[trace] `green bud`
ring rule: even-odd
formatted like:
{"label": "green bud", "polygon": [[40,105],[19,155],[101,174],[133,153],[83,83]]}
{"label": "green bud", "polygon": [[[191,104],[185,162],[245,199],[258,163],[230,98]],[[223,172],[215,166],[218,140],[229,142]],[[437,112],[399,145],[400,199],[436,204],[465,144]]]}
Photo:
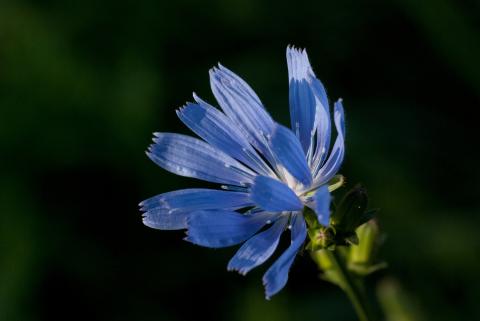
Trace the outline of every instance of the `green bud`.
{"label": "green bud", "polygon": [[371,220],[360,226],[356,231],[358,238],[358,245],[351,246],[349,254],[348,263],[349,269],[354,271],[362,275],[366,275],[387,266],[383,262],[375,264],[375,257],[378,247],[380,234],[378,226],[375,220]]}
{"label": "green bud", "polygon": [[331,224],[339,234],[344,234],[348,237],[355,232],[356,228],[373,218],[375,211],[366,211],[368,203],[368,198],[366,189],[359,185],[357,185],[345,195],[331,217]]}
{"label": "green bud", "polygon": [[306,246],[307,249],[313,251],[326,248],[333,248],[335,245],[335,234],[332,228],[322,226],[318,221],[315,213],[309,208],[305,207],[304,210],[304,217],[307,223],[308,228],[307,230],[310,242]]}
{"label": "green bud", "polygon": [[322,227],[315,229],[309,229],[308,233],[310,238],[309,249],[313,250],[324,249],[333,249],[335,246],[335,236],[333,230],[329,228]]}
{"label": "green bud", "polygon": [[359,227],[356,231],[359,239],[359,244],[355,246],[352,246],[350,253],[350,262],[354,264],[368,264],[372,262],[372,255],[375,251],[376,247],[376,243],[379,233],[378,225],[373,219]]}

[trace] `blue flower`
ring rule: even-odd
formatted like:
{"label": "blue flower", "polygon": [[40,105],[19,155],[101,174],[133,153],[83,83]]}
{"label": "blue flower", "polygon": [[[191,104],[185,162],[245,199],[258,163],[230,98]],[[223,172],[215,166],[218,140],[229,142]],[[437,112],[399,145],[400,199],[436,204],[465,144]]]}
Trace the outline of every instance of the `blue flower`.
{"label": "blue flower", "polygon": [[140,203],[144,224],[150,227],[163,230],[187,229],[187,241],[206,247],[217,248],[243,244],[228,264],[228,269],[244,274],[263,263],[273,254],[284,231],[291,228],[291,244],[266,272],[263,278],[267,299],[278,292],[286,285],[289,270],[307,235],[306,223],[303,216],[303,210],[305,206],[316,212],[319,223],[329,226],[330,206],[331,200],[328,183],[338,171],[344,157],[344,139],[345,135],[344,114],[341,99],[334,104],[333,117],[337,134],[336,139],[331,149],[331,115],[325,88],[312,71],[306,51],[288,47],[287,52],[291,130],[275,122],[266,110],[258,97],[245,81],[228,69],[220,65],[210,70],[211,88],[221,110],[210,105],[194,94],[195,103],[188,103],[176,112],[180,120],[202,139],[173,133],[154,133],[154,143],[148,149],[147,156],[161,167],[175,174],[220,184],[223,190],[205,189],[200,188],[179,190],[157,195]]}

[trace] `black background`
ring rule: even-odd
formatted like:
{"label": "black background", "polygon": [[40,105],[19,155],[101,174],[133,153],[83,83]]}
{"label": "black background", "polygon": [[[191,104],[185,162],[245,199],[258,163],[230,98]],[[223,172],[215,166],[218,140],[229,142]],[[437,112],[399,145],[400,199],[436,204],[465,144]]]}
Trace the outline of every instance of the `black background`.
{"label": "black background", "polygon": [[381,1],[298,1],[282,2],[265,0],[195,1],[1,1],[0,5],[0,320],[200,320],[354,320],[353,310],[341,291],[317,278],[317,271],[306,254],[296,259],[286,288],[270,301],[264,301],[261,280],[265,265],[244,277],[225,271],[234,249],[208,250],[182,241],[183,232],[163,232],[143,227],[137,202],[161,192],[206,184],[167,173],[144,156],[153,131],[188,133],[173,111],[191,98],[192,90],[208,101],[215,102],[209,89],[208,70],[219,61],[240,75],[254,88],[275,119],[289,125],[287,72],[284,49],[289,44],[307,48],[316,75],[324,82],[331,100],[343,97],[347,120],[347,155],[341,171],[347,178],[349,187],[360,181],[369,189],[372,207],[380,207],[379,222],[387,237],[380,255],[389,262],[389,268],[371,279],[371,290],[384,299],[392,290],[403,320],[479,320],[479,227],[478,116],[480,89],[479,3],[475,1],[431,0]]}

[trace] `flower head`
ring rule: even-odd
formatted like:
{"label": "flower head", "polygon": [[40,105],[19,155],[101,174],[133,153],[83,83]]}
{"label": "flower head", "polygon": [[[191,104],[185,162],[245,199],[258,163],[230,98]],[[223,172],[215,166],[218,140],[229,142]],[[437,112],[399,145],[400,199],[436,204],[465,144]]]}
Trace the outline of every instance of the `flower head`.
{"label": "flower head", "polygon": [[228,69],[220,65],[210,70],[210,81],[212,90],[221,110],[210,105],[194,94],[195,103],[188,103],[176,112],[180,120],[202,139],[172,133],[155,133],[154,142],[149,148],[147,154],[157,165],[173,173],[220,184],[222,189],[184,189],[157,195],[140,203],[144,224],[150,227],[163,230],[187,229],[186,241],[206,247],[217,248],[243,244],[228,264],[228,269],[244,274],[263,263],[273,254],[284,231],[291,228],[291,244],[272,265],[263,277],[267,299],[285,287],[290,268],[307,235],[306,223],[302,213],[305,206],[315,211],[319,224],[329,226],[331,198],[328,183],[338,171],[344,156],[344,115],[341,99],[334,104],[333,117],[337,133],[336,139],[330,151],[331,130],[330,111],[325,88],[312,71],[306,51],[288,47],[287,52],[291,130],[275,122],[266,110],[258,97],[245,81]]}

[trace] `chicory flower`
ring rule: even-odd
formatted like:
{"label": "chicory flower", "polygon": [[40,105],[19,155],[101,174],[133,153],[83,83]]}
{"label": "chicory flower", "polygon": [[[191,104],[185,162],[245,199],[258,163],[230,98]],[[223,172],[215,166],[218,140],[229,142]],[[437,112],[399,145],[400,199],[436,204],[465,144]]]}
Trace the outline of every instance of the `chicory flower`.
{"label": "chicory flower", "polygon": [[291,129],[283,126],[273,120],[255,93],[244,80],[222,65],[210,70],[211,89],[221,109],[215,108],[194,94],[194,103],[188,103],[177,111],[179,119],[201,139],[174,133],[156,133],[146,155],[158,165],[175,174],[220,184],[222,189],[184,189],[157,195],[140,203],[144,225],[161,230],[187,229],[186,240],[198,245],[214,248],[226,247],[244,243],[228,263],[228,269],[244,274],[263,263],[273,254],[284,231],[291,229],[291,243],[267,271],[263,277],[267,299],[278,292],[286,285],[290,268],[307,235],[306,223],[303,214],[304,206],[315,212],[319,223],[325,226],[329,225],[331,198],[328,183],[338,171],[344,157],[344,139],[345,135],[344,114],[341,99],[334,104],[333,115],[337,136],[331,149],[331,118],[329,105],[325,89],[312,70],[306,51],[288,47],[287,52]]}

